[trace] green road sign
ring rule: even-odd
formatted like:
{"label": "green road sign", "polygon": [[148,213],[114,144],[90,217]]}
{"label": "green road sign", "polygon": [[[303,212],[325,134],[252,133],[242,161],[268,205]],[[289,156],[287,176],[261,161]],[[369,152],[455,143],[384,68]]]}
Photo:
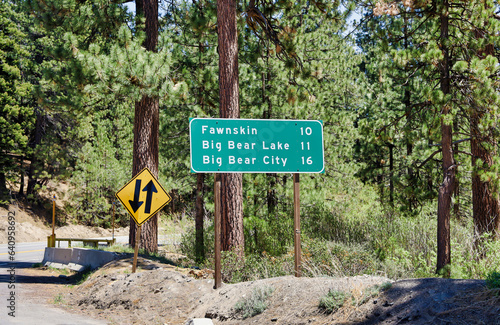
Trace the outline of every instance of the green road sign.
{"label": "green road sign", "polygon": [[287,172],[298,173],[319,173],[324,172],[323,126],[321,121],[293,120],[265,120],[243,119],[219,119],[191,118],[190,123],[190,135],[191,167],[193,172],[198,173],[206,172],[269,173],[283,173]]}

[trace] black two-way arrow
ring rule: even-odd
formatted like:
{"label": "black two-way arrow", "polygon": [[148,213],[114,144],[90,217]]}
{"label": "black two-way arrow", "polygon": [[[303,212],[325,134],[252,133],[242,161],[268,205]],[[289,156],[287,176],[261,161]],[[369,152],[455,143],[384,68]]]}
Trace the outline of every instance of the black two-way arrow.
{"label": "black two-way arrow", "polygon": [[152,180],[150,180],[150,182],[144,187],[143,191],[145,191],[147,192],[145,209],[144,213],[149,214],[151,209],[151,204],[153,193],[157,193],[158,192]]}
{"label": "black two-way arrow", "polygon": [[[142,190],[147,192],[146,197],[146,201],[144,213],[149,214],[151,210],[151,206],[153,193],[157,193],[158,192],[155,186],[153,181],[151,180]],[[135,200],[129,200],[130,205],[135,214],[140,207],[141,207],[144,202],[143,201],[139,201],[140,191],[141,193],[141,180],[137,178],[135,186],[134,199]]]}
{"label": "black two-way arrow", "polygon": [[129,202],[134,213],[140,208],[143,203],[143,201],[139,201],[140,191],[141,184],[141,180],[139,179],[137,180],[136,180],[134,196],[134,200],[129,200]]}

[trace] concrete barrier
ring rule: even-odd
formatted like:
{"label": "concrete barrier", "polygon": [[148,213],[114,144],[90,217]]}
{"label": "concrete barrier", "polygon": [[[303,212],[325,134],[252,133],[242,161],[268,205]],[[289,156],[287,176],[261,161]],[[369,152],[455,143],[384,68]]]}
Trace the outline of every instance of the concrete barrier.
{"label": "concrete barrier", "polygon": [[57,248],[47,247],[44,254],[44,258],[42,262],[43,265],[58,268],[68,268],[75,271],[81,271],[86,268],[95,269],[113,260],[117,257],[116,253],[103,251],[81,248]]}
{"label": "concrete barrier", "polygon": [[44,261],[50,261],[55,263],[66,264],[70,263],[71,262],[72,254],[72,249],[70,248],[57,248],[47,247],[45,250],[44,257]]}

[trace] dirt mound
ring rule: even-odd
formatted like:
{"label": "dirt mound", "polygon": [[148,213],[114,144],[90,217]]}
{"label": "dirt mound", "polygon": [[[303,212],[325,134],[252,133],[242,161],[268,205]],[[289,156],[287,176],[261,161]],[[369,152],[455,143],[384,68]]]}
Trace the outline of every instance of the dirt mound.
{"label": "dirt mound", "polygon": [[[67,295],[68,306],[71,310],[119,324],[184,324],[191,318],[212,318],[215,324],[371,324],[500,324],[500,297],[487,290],[482,280],[416,279],[392,282],[385,277],[365,276],[338,278],[297,278],[290,276],[233,284],[224,284],[221,289],[213,290],[213,279],[195,279],[188,275],[191,271],[139,258],[138,273],[130,274],[131,258],[113,262],[95,273],[83,284]],[[269,288],[270,296],[266,299],[267,308],[260,314],[247,318],[235,308],[236,303],[251,299],[255,289]],[[342,306],[330,314],[319,308],[319,300],[331,290],[345,292],[347,298]],[[389,288],[385,292],[380,286]]]}

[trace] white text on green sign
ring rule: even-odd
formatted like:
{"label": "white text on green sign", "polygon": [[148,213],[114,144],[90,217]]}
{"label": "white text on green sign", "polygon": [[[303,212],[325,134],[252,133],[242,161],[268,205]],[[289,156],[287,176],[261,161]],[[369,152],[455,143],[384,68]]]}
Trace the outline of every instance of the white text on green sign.
{"label": "white text on green sign", "polygon": [[192,118],[190,122],[191,167],[193,172],[222,172],[267,173],[272,172],[315,173],[324,172],[323,126],[321,121],[289,120],[220,119]]}

